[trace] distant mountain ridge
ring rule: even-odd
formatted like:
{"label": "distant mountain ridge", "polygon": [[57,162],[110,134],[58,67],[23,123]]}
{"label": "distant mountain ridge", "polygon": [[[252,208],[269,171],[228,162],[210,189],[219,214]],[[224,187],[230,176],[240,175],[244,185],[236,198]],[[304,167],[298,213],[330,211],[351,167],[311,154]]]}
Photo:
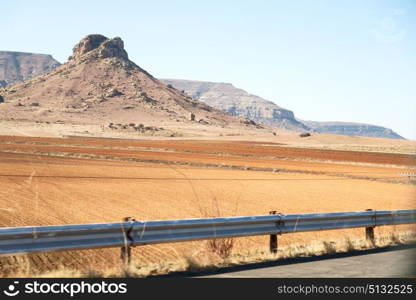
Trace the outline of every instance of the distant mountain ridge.
{"label": "distant mountain ridge", "polygon": [[384,127],[375,125],[359,123],[343,122],[328,122],[306,121],[301,121],[315,131],[321,133],[331,133],[336,134],[357,136],[374,137],[384,138],[399,139],[404,139],[404,138],[392,130]]}
{"label": "distant mountain ridge", "polygon": [[31,79],[32,78],[46,73],[60,65],[61,64],[50,55],[8,51],[0,51],[0,87]]}
{"label": "distant mountain ridge", "polygon": [[392,130],[381,126],[349,122],[323,122],[305,121],[297,119],[292,111],[282,108],[274,103],[258,96],[253,95],[228,83],[209,82],[188,80],[170,79],[161,79],[162,82],[173,86],[180,90],[183,90],[190,95],[203,101],[210,105],[230,114],[239,116],[243,116],[269,125],[299,131],[312,131],[320,133],[326,133],[357,136],[401,139],[405,139]]}
{"label": "distant mountain ridge", "polygon": [[253,120],[259,122],[276,127],[299,131],[309,130],[309,128],[295,118],[294,113],[291,111],[280,107],[274,103],[235,87],[229,83],[208,82],[172,79],[160,79],[163,83],[171,85],[180,90],[184,90],[187,94],[229,114],[236,116],[245,117]]}

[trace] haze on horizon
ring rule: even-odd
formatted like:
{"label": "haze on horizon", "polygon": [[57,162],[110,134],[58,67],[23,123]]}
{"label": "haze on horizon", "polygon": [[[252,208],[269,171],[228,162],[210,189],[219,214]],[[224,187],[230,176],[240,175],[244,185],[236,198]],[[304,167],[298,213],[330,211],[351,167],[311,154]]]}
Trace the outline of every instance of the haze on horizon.
{"label": "haze on horizon", "polygon": [[294,112],[298,119],[321,121],[342,121],[374,124],[390,128],[406,138],[416,140],[416,83],[416,2],[411,0],[385,1],[309,1],[303,0],[289,1],[212,1],[208,2],[184,1],[78,1],[65,2],[4,0],[2,6],[0,50],[18,51],[51,54],[61,62],[65,62],[76,42],[88,34],[99,33],[110,37],[121,36],[131,59],[156,77],[222,82],[228,82],[251,93],[256,94]]}

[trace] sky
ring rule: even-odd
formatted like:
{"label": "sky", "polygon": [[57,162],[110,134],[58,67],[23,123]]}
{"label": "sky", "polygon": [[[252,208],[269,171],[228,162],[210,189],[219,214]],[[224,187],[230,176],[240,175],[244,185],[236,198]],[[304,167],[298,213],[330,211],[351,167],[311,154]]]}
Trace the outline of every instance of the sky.
{"label": "sky", "polygon": [[0,50],[31,52],[50,54],[62,63],[66,61],[76,43],[87,34],[98,33],[110,37],[120,36],[123,40],[130,59],[156,77],[222,82],[228,82],[251,93],[272,101],[282,107],[292,110],[298,119],[320,121],[347,121],[374,124],[390,128],[406,138],[416,140],[416,0],[347,0],[343,1],[297,0],[290,1],[268,0],[221,0],[200,1],[194,0],[165,0],[130,1],[120,0],[58,1],[0,0]]}

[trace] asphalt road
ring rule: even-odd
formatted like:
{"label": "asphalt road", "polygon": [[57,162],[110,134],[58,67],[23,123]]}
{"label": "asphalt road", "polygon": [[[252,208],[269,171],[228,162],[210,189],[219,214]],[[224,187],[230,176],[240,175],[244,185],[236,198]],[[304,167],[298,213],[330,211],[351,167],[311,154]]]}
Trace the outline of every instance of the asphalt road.
{"label": "asphalt road", "polygon": [[400,247],[363,251],[346,254],[316,258],[302,258],[270,263],[255,264],[247,266],[229,268],[219,273],[199,276],[201,277],[244,278],[242,277],[259,278],[298,277],[310,277],[314,278],[321,277],[416,277],[416,246],[410,247]]}

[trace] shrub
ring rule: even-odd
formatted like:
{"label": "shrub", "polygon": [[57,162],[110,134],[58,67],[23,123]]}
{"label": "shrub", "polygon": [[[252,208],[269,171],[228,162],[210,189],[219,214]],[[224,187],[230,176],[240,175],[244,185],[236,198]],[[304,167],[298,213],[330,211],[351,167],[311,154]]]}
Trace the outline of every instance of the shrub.
{"label": "shrub", "polygon": [[224,259],[228,258],[231,254],[232,250],[234,246],[234,239],[232,238],[223,238],[219,239],[215,239],[207,241],[207,245],[211,252],[215,253],[223,259]]}
{"label": "shrub", "polygon": [[336,253],[336,250],[335,243],[331,242],[324,241],[323,243],[324,249],[326,254],[332,254]]}
{"label": "shrub", "polygon": [[298,136],[303,137],[308,137],[312,135],[308,132],[304,133],[302,133]]}
{"label": "shrub", "polygon": [[401,243],[401,242],[398,236],[394,233],[392,233],[390,237],[392,243],[395,244],[400,245]]}
{"label": "shrub", "polygon": [[354,244],[350,238],[347,238],[346,241],[346,247],[348,252],[355,251],[356,249]]}
{"label": "shrub", "polygon": [[[224,260],[230,257],[233,248],[235,244],[235,238],[220,238],[218,239],[213,239],[206,242],[207,249],[212,253],[217,255]],[[212,201],[212,207],[210,211],[208,208],[199,207],[201,214],[205,217],[218,217],[222,216],[220,205],[218,200],[215,196]]]}

